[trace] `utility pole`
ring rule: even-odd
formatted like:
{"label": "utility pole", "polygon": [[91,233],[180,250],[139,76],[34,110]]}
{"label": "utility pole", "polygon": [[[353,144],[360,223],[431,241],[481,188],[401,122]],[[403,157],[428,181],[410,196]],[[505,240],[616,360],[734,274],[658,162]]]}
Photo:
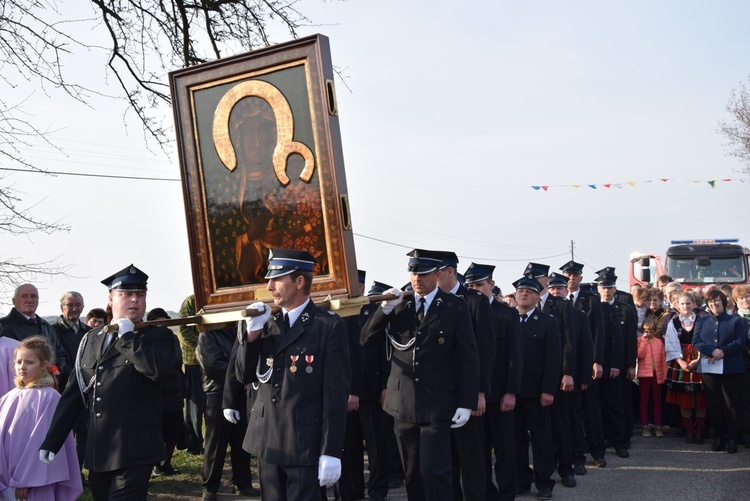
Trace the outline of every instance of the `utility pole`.
{"label": "utility pole", "polygon": [[574,241],[572,240],[571,239],[570,244],[571,260],[574,261],[575,261],[574,254]]}

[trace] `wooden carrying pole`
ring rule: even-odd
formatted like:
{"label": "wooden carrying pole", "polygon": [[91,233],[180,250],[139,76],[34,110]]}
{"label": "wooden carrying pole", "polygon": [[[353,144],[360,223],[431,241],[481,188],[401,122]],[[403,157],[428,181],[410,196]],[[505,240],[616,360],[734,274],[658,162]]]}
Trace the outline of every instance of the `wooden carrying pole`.
{"label": "wooden carrying pole", "polygon": [[[262,312],[252,309],[244,309],[221,312],[200,314],[188,317],[138,322],[133,325],[136,330],[152,325],[170,326],[195,325],[202,331],[217,329],[230,326],[247,317],[258,316]],[[362,306],[396,298],[396,296],[389,294],[383,295],[363,296],[341,299],[327,299],[316,304],[321,307],[335,312],[343,317],[357,315]],[[103,328],[104,333],[118,333],[118,324],[111,324]],[[278,305],[269,304],[273,314],[277,313],[281,309]],[[412,296],[412,291],[405,291],[402,297]]]}

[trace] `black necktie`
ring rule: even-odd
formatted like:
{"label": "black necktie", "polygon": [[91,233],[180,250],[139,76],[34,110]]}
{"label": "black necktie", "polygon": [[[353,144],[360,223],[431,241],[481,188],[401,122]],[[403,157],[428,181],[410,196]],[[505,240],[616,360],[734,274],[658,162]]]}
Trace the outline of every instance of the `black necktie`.
{"label": "black necktie", "polygon": [[523,313],[520,317],[521,321],[521,323],[524,323],[528,317],[528,315],[527,313]]}
{"label": "black necktie", "polygon": [[284,329],[284,333],[288,332],[290,329],[289,318],[287,313],[284,313],[283,318]]}
{"label": "black necktie", "polygon": [[575,295],[576,294],[572,293],[569,295],[569,299],[571,302],[574,301],[575,297]]}
{"label": "black necktie", "polygon": [[419,305],[416,312],[418,320],[421,323],[424,317],[424,313],[426,301],[424,297],[421,297],[419,301]]}
{"label": "black necktie", "polygon": [[36,325],[37,323],[36,317],[32,317],[28,319],[28,323],[32,325]]}

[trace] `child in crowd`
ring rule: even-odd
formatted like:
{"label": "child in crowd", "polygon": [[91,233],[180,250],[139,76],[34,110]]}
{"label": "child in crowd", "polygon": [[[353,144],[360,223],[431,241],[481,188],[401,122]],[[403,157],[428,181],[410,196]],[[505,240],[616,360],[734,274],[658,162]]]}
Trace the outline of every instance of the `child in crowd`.
{"label": "child in crowd", "polygon": [[664,435],[661,425],[662,417],[662,386],[666,379],[666,372],[667,368],[665,347],[662,339],[658,337],[657,322],[653,317],[647,317],[643,323],[643,336],[638,339],[638,368],[637,373],[640,390],[640,411],[643,437],[651,437],[648,415],[649,399],[653,400],[654,420],[654,434],[658,437],[663,437]]}
{"label": "child in crowd", "polygon": [[74,501],[83,493],[79,467],[73,438],[70,434],[55,461],[48,465],[39,460],[39,450],[61,395],[54,388],[55,381],[51,372],[53,355],[52,348],[43,336],[33,336],[23,340],[15,350],[14,355],[16,376],[14,389],[0,399],[0,470],[0,500],[5,501]]}
{"label": "child in crowd", "polygon": [[639,287],[633,289],[633,298],[637,314],[638,337],[642,336],[642,326],[647,314],[648,306],[649,290],[646,288]]}

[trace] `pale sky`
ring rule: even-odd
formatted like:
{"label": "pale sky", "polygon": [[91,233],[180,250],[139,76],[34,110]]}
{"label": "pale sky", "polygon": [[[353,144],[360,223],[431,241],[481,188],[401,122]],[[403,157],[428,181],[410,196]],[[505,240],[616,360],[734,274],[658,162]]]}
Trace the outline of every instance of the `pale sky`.
{"label": "pale sky", "polygon": [[[472,261],[497,265],[495,280],[506,293],[530,260],[549,264],[554,270],[570,259],[570,240],[575,241],[575,259],[585,264],[584,279],[606,265],[617,267],[620,288],[627,288],[628,256],[634,251],[664,253],[671,239],[738,238],[748,246],[746,197],[750,187],[737,159],[726,156],[718,130],[731,90],[749,77],[749,2],[660,1],[474,2],[364,0],[334,1],[304,0],[297,7],[319,25],[299,30],[301,36],[317,33],[329,36],[334,64],[342,69],[351,92],[338,82],[337,97],[358,265],[369,277],[399,287],[408,281],[406,252],[415,247],[456,251],[462,273]],[[70,278],[36,279],[41,294],[40,315],[58,314],[58,297],[68,289],[83,292],[87,309],[106,304],[106,289],[98,281],[132,262],[150,275],[148,306],[175,310],[193,289],[181,183],[174,181],[143,181],[12,173],[2,179],[20,192],[36,217],[68,224],[71,232],[4,239],[0,255],[70,264]],[[34,163],[55,171],[179,179],[177,157],[147,151],[138,125],[123,116],[123,104],[94,98],[89,109],[51,91],[47,94],[30,88],[17,91],[29,97],[24,106],[64,151],[64,155],[43,146],[23,150]],[[69,67],[79,77],[104,80],[103,61],[93,54],[84,54]],[[624,183],[621,188],[604,188],[604,183]],[[164,121],[172,123],[171,111],[163,110]],[[717,180],[714,190],[704,181]],[[289,39],[281,32],[274,41]]]}

